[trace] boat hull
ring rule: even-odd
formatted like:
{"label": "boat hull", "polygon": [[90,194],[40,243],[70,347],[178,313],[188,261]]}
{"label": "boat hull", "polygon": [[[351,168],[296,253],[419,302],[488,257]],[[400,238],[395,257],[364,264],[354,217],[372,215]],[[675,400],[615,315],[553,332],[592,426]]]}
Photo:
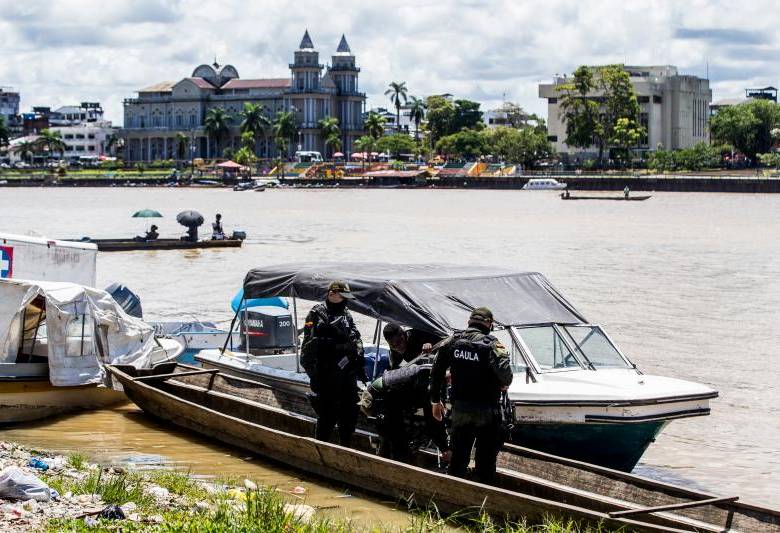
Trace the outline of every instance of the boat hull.
{"label": "boat hull", "polygon": [[85,410],[96,409],[110,406],[127,400],[126,394],[102,385],[89,385],[69,387],[56,387],[51,385],[48,379],[34,380],[0,380],[0,424],[6,424],[36,420],[52,416]]}
{"label": "boat hull", "polygon": [[109,252],[118,251],[157,250],[186,249],[217,248],[233,248],[242,246],[243,241],[239,239],[207,240],[197,241],[191,241],[175,239],[160,239],[152,241],[138,241],[131,239],[94,239],[85,242],[93,243],[97,245],[99,251]]}

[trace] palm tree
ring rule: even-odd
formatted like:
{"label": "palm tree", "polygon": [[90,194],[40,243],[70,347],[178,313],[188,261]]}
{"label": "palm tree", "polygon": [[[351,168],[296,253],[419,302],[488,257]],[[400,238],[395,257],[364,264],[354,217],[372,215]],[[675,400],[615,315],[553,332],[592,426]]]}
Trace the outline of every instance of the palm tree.
{"label": "palm tree", "polygon": [[[341,132],[338,119],[334,117],[326,117],[318,121],[322,138],[323,138],[325,146],[333,147],[337,152],[341,145]],[[334,147],[337,143],[339,148]]]}
{"label": "palm tree", "polygon": [[217,107],[208,110],[204,122],[204,128],[209,137],[215,139],[215,153],[220,154],[219,150],[220,140],[229,133],[230,124],[232,117],[222,108]]}
{"label": "palm tree", "polygon": [[284,177],[284,169],[282,165],[283,154],[287,151],[292,138],[296,134],[298,127],[294,110],[288,111],[281,111],[277,113],[272,124],[272,130],[275,144],[279,150],[279,165],[282,169],[282,177]]}
{"label": "palm tree", "polygon": [[185,157],[187,148],[191,139],[188,136],[181,132],[177,132],[175,139],[175,145],[176,149],[177,159],[183,160]]}
{"label": "palm tree", "polygon": [[[354,141],[354,147],[358,150],[365,153],[370,161],[372,149],[373,150],[376,143],[377,139],[370,135],[364,135]],[[363,159],[363,166],[365,169],[365,164],[366,156]]]}
{"label": "palm tree", "polygon": [[419,130],[421,122],[424,120],[427,107],[425,101],[414,96],[409,97],[410,107],[410,119],[414,121],[415,125],[415,140],[419,142]]}
{"label": "palm tree", "polygon": [[364,125],[366,132],[375,139],[380,138],[384,133],[385,118],[375,112],[369,112],[365,120]]}
{"label": "palm tree", "polygon": [[49,154],[56,152],[60,152],[60,157],[62,157],[67,147],[66,143],[62,139],[61,133],[59,131],[55,131],[48,129],[43,129],[40,134],[40,137],[36,140],[40,145],[45,146],[48,150]]}
{"label": "palm tree", "polygon": [[[271,121],[265,113],[265,107],[260,104],[245,103],[244,107],[240,114],[243,119],[240,126],[240,130],[242,134],[247,132],[251,133],[255,144],[266,128],[271,126]],[[243,142],[243,134],[242,136],[242,144]],[[254,146],[252,150],[254,153]]]}
{"label": "palm tree", "polygon": [[405,82],[391,82],[388,89],[383,93],[391,98],[390,99],[397,111],[397,118],[396,123],[398,132],[400,132],[400,108],[402,104],[400,100],[403,100],[404,105],[407,101],[407,88]]}
{"label": "palm tree", "polygon": [[20,154],[23,161],[32,162],[33,155],[38,151],[39,145],[34,141],[22,141],[13,147],[12,150],[14,152]]}

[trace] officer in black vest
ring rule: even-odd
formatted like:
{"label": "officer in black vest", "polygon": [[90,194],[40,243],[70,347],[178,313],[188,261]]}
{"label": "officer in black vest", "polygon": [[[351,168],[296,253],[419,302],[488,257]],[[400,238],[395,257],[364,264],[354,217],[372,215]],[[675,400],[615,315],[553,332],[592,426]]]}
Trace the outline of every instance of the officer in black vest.
{"label": "officer in black vest", "polygon": [[330,442],[334,428],[338,425],[339,445],[348,446],[355,429],[359,409],[357,381],[366,382],[364,354],[361,336],[347,307],[347,301],[354,298],[348,284],[343,281],[335,281],[330,284],[325,302],[314,306],[306,317],[301,352],[301,363],[309,377],[313,394],[312,401],[318,416],[314,438]]}
{"label": "officer in black vest", "polygon": [[478,481],[490,483],[495,475],[497,454],[501,444],[500,394],[513,382],[509,354],[502,344],[490,334],[493,324],[492,312],[484,306],[473,310],[470,316],[467,329],[456,333],[442,346],[438,353],[432,369],[429,390],[433,416],[441,421],[444,413],[444,406],[441,401],[441,391],[447,369],[450,368],[451,384],[452,425],[451,438],[452,456],[449,469],[450,474],[460,477],[465,476],[472,449],[475,445],[475,471]]}

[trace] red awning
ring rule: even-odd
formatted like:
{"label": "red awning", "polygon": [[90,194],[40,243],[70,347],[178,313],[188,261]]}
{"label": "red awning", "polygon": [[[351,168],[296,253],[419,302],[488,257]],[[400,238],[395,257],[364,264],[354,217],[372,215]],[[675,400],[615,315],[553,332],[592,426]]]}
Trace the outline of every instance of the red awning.
{"label": "red awning", "polygon": [[216,165],[221,168],[234,169],[238,169],[243,168],[242,165],[232,161],[227,161]]}

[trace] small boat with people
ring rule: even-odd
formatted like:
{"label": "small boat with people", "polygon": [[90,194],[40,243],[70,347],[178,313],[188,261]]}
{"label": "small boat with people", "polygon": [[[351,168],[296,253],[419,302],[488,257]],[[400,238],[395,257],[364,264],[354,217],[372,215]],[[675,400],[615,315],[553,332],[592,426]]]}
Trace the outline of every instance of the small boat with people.
{"label": "small boat with people", "polygon": [[[391,322],[443,338],[464,326],[472,309],[485,304],[494,310],[496,329],[493,333],[510,351],[514,379],[508,393],[517,421],[512,442],[542,451],[630,472],[656,437],[672,420],[709,415],[709,403],[718,393],[706,386],[679,379],[644,374],[615,344],[601,325],[589,322],[542,274],[491,267],[440,265],[398,265],[379,263],[345,263],[297,264],[266,266],[249,271],[245,277],[241,299],[251,305],[235,305],[233,322],[222,338],[224,346],[205,349],[201,342],[193,358],[205,367],[259,381],[281,389],[309,391],[309,379],[300,364],[298,341],[298,300],[314,302],[324,299],[330,279],[346,280],[356,297],[349,306],[363,324],[373,323],[373,337],[364,341],[367,377],[376,378],[387,368],[389,350],[381,334],[383,325]],[[252,306],[253,299],[281,298],[292,301],[290,310],[277,305],[277,311]]]}
{"label": "small boat with people", "polygon": [[73,411],[103,407],[126,400],[122,391],[113,389],[104,366],[109,363],[119,363],[148,368],[155,364],[174,360],[182,351],[181,344],[172,339],[156,338],[153,327],[127,314],[108,292],[70,282],[39,281],[0,279],[0,424],[33,420]]}
{"label": "small boat with people", "polygon": [[259,382],[230,375],[217,370],[168,362],[147,370],[125,365],[108,365],[108,370],[135,403],[149,415],[309,473],[421,507],[432,506],[444,513],[485,512],[501,520],[521,520],[536,524],[547,516],[577,521],[583,527],[632,531],[700,532],[745,531],[780,532],[780,512],[741,502],[737,496],[720,496],[509,444],[504,445],[497,457],[498,471],[490,485],[443,474],[437,453],[426,447],[417,451],[408,463],[381,457],[376,452],[378,436],[370,427],[359,428],[347,447],[312,438],[316,419],[305,393],[277,388]]}
{"label": "small boat with people", "polygon": [[624,195],[618,195],[609,196],[599,195],[573,195],[564,193],[560,195],[562,200],[582,200],[605,201],[645,201],[653,197],[651,195],[636,195],[632,196]]}
{"label": "small boat with people", "polygon": [[[187,234],[178,239],[161,239],[157,233],[158,227],[154,225],[141,236],[124,239],[93,239],[89,237],[83,237],[77,242],[90,243],[97,245],[98,251],[111,252],[126,251],[149,250],[199,249],[212,248],[234,248],[241,247],[247,235],[244,231],[234,230],[231,236],[227,236],[223,230],[220,213],[216,215],[215,221],[212,225],[213,231],[210,239],[198,239],[198,227],[204,223],[204,217],[195,210],[186,210],[177,215],[177,222],[187,228]],[[157,211],[146,209],[133,214],[133,218],[158,218],[164,216]]]}

